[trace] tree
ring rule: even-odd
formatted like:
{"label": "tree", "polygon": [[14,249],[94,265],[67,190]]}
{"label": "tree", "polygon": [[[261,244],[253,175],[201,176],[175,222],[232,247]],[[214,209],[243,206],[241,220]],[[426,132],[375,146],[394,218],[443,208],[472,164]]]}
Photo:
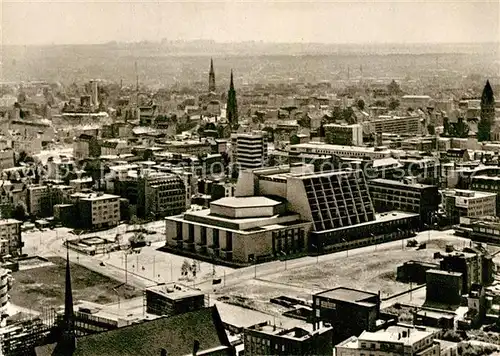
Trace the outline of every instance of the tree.
{"label": "tree", "polygon": [[356,105],[359,110],[364,110],[365,108],[365,103],[363,99],[360,99],[358,100]]}
{"label": "tree", "polygon": [[400,104],[399,100],[395,99],[396,98],[391,98],[391,99],[388,104],[388,106],[389,110],[393,110],[397,109],[400,105]]}
{"label": "tree", "polygon": [[401,90],[399,84],[394,80],[392,80],[390,84],[389,84],[387,88],[389,95],[399,95],[401,94]]}
{"label": "tree", "polygon": [[26,208],[24,204],[20,202],[21,203],[17,203],[12,211],[12,216],[13,218],[21,221],[25,221],[27,216],[26,212]]}
{"label": "tree", "polygon": [[431,124],[427,125],[427,130],[430,136],[431,135],[435,135],[436,131],[435,133],[435,126]]}

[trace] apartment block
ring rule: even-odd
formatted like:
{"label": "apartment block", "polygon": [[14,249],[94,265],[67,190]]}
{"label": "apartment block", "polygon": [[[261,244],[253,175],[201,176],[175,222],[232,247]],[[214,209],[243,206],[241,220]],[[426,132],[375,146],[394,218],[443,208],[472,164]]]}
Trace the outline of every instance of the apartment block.
{"label": "apartment block", "polygon": [[22,253],[22,248],[24,244],[21,237],[21,226],[22,222],[14,219],[0,219],[0,256],[4,257],[8,255],[15,256],[20,256]]}
{"label": "apartment block", "polygon": [[120,209],[119,196],[115,195],[99,193],[76,193],[71,196],[75,201],[79,227],[86,229],[98,229],[117,226],[120,220]]}
{"label": "apartment block", "polygon": [[231,152],[233,164],[237,164],[240,170],[259,168],[264,167],[267,157],[267,139],[263,133],[254,133],[250,134],[233,134],[231,137]]}

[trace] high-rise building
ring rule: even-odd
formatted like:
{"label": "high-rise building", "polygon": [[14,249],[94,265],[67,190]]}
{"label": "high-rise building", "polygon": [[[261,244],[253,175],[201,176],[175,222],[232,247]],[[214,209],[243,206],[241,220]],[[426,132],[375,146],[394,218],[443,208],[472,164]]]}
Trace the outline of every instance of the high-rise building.
{"label": "high-rise building", "polygon": [[480,116],[480,120],[478,126],[478,131],[477,136],[479,141],[485,141],[490,140],[491,128],[495,118],[495,101],[493,91],[489,81],[487,81],[482,93],[480,107],[481,107]]}
{"label": "high-rise building", "polygon": [[267,140],[263,133],[252,133],[250,134],[233,134],[231,137],[232,144],[231,149],[232,160],[234,164],[237,164],[240,170],[247,169],[251,169],[264,167],[267,156]]}
{"label": "high-rise building", "polygon": [[209,81],[209,91],[210,93],[216,91],[215,78],[215,74],[213,66],[213,61],[212,57],[210,62]]}
{"label": "high-rise building", "polygon": [[237,105],[236,92],[234,88],[233,76],[233,72],[231,69],[230,83],[230,87],[228,93],[227,101],[226,116],[229,123],[232,127],[234,127],[238,125],[238,110]]}

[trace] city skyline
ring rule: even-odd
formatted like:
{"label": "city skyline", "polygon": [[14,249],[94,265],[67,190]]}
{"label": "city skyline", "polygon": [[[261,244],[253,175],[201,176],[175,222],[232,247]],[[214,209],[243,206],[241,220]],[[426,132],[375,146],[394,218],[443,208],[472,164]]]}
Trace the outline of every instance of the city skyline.
{"label": "city skyline", "polygon": [[16,1],[3,2],[1,38],[4,45],[13,44],[31,45],[54,44],[95,44],[115,41],[122,42],[157,41],[164,39],[173,41],[210,40],[218,42],[233,42],[260,41],[274,43],[382,44],[387,43],[474,43],[497,42],[500,31],[499,3],[491,1],[476,2],[462,1],[396,1],[320,2],[312,1],[290,2],[280,1],[268,3],[261,0],[250,2],[228,1],[207,2],[203,1],[175,2],[92,1],[54,2],[40,0],[27,3]]}

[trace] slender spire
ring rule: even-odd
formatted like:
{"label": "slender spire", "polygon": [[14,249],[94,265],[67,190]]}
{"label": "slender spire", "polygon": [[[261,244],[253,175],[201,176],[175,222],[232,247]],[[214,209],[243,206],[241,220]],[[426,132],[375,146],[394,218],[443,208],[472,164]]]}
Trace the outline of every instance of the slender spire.
{"label": "slender spire", "polygon": [[61,341],[58,346],[63,350],[62,354],[67,355],[72,355],[76,347],[76,338],[74,326],[74,318],[73,299],[71,283],[70,263],[69,258],[69,248],[67,243],[67,257],[66,264],[65,287],[65,308],[63,320],[62,331],[62,337]]}
{"label": "slender spire", "polygon": [[226,113],[227,119],[229,123],[232,127],[233,129],[237,127],[238,125],[238,113],[236,93],[234,86],[233,76],[233,72],[231,68],[230,81],[230,86],[228,91],[227,102]]}
{"label": "slender spire", "polygon": [[210,62],[209,81],[209,92],[214,92],[216,91],[215,78],[215,74],[213,64],[213,59],[211,58]]}
{"label": "slender spire", "polygon": [[64,315],[66,327],[69,323],[71,318],[71,322],[72,321],[73,317],[73,300],[71,283],[71,279],[69,259],[69,249],[67,246],[67,259],[66,264],[65,287],[65,315]]}

